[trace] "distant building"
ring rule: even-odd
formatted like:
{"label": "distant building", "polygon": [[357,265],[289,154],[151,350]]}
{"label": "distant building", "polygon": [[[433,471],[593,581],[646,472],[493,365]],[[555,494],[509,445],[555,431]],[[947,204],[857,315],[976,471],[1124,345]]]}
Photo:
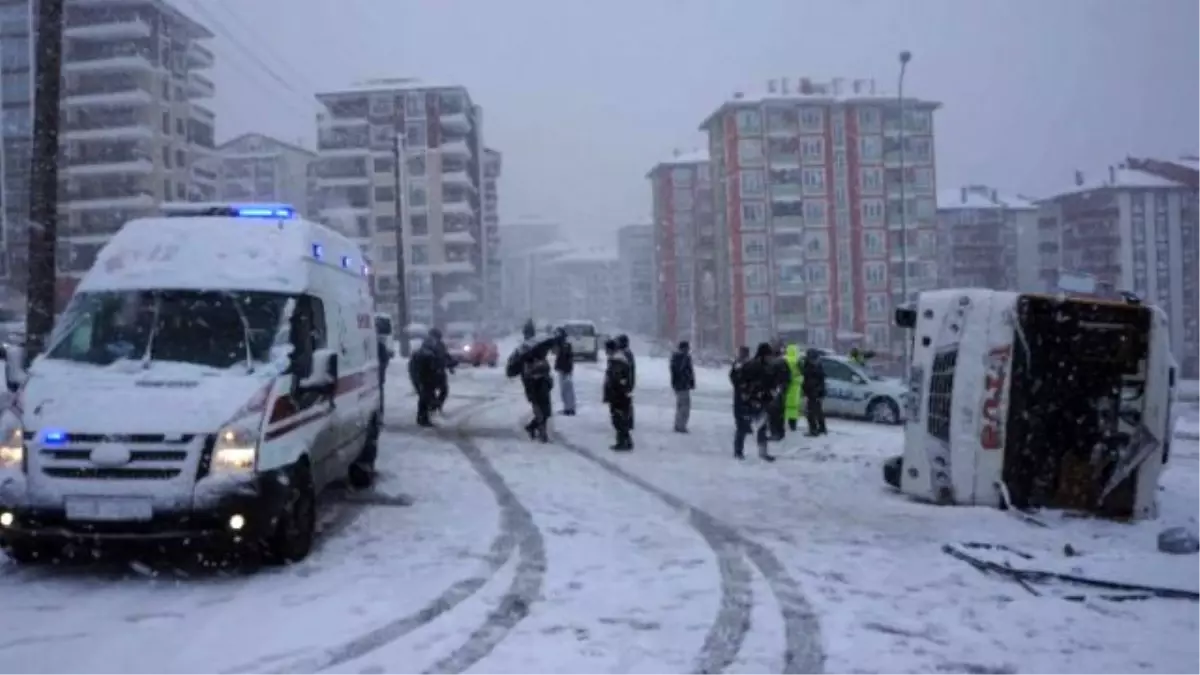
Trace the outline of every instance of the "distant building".
{"label": "distant building", "polygon": [[939,191],[937,206],[937,278],[939,287],[975,287],[999,290],[1040,290],[1038,279],[1038,207],[1030,201],[1019,197],[1000,194],[997,190],[981,185],[970,185],[955,189]]}
{"label": "distant building", "polygon": [[1200,306],[1198,252],[1200,248],[1200,211],[1198,207],[1197,168],[1171,162],[1160,162],[1158,168],[1169,163],[1183,170],[1168,178],[1161,170],[1149,171],[1136,161],[1113,166],[1095,178],[1076,171],[1075,184],[1039,202],[1039,238],[1043,253],[1041,277],[1046,289],[1059,289],[1061,276],[1091,278],[1098,287],[1130,292],[1163,308],[1169,316],[1173,351],[1186,377],[1197,377],[1200,343],[1197,323]]}
{"label": "distant building", "polygon": [[655,268],[657,273],[656,295],[657,321],[656,337],[672,341],[687,339],[701,349],[723,345],[719,298],[723,297],[718,288],[723,251],[717,245],[712,178],[707,150],[697,150],[685,153],[677,152],[671,157],[655,165],[648,174],[652,190]]}
{"label": "distant building", "polygon": [[658,319],[656,308],[655,251],[654,228],[652,224],[636,224],[622,227],[617,232],[620,288],[618,319],[619,326],[627,332],[645,335],[655,335]]}
{"label": "distant building", "polygon": [[484,319],[491,323],[499,320],[503,317],[502,306],[503,271],[501,235],[499,223],[499,203],[498,184],[502,169],[502,153],[491,148],[484,148],[482,199],[482,235],[485,242],[483,285]]}
{"label": "distant building", "polygon": [[[482,109],[473,103],[465,86],[424,83],[418,80],[400,78],[368,81],[316,95],[326,110],[318,115],[317,183],[323,220],[358,240],[375,262],[376,299],[382,311],[398,312],[398,255],[406,255],[408,315],[411,323],[436,326],[455,333],[473,333],[484,318],[484,279],[489,240],[482,232],[483,204],[480,195],[484,180],[484,149],[482,135]],[[405,251],[397,251],[395,142],[399,135],[404,149],[404,165],[399,167],[406,198],[400,201]]]}
{"label": "distant building", "polygon": [[516,325],[535,314],[536,287],[538,283],[538,271],[549,259],[573,249],[565,244],[560,243],[560,224],[535,216],[525,216],[514,221],[500,226],[500,265],[501,269],[500,306],[505,320]]}
{"label": "distant building", "polygon": [[315,219],[319,215],[310,210],[315,186],[310,168],[317,155],[314,151],[258,133],[247,133],[225,142],[217,147],[218,200],[230,202],[278,202],[290,204],[307,216]]}
{"label": "distant building", "polygon": [[535,307],[538,312],[537,317],[555,323],[571,319],[591,320],[602,330],[611,330],[618,327],[621,286],[619,279],[620,265],[615,252],[600,250],[575,250],[552,256],[536,274]]}
{"label": "distant building", "polygon": [[[936,198],[933,112],[941,106],[938,102],[876,91],[874,81],[835,79],[826,83],[802,78],[769,81],[764,91],[736,93],[705,118],[700,129],[708,133],[716,206],[717,252],[729,250],[729,260],[719,260],[718,295],[723,301],[722,331],[726,346],[748,345],[778,337],[813,346],[843,348],[860,344],[897,358],[904,351],[904,333],[892,330],[892,307],[904,301],[903,288],[911,295],[936,283]],[[908,258],[907,270],[899,257],[902,229],[906,230]]]}

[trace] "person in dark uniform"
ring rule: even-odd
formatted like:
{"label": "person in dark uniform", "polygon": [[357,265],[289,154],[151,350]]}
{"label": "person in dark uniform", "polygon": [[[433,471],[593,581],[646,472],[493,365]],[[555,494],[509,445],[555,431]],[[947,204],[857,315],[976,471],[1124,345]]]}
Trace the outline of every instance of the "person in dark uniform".
{"label": "person in dark uniform", "polygon": [[826,378],[821,362],[821,353],[814,349],[809,349],[804,360],[803,371],[802,393],[805,399],[805,415],[808,426],[808,436],[813,437],[828,433],[823,408],[823,399],[826,394]]}
{"label": "person in dark uniform", "polygon": [[556,343],[555,352],[554,369],[558,374],[561,400],[563,405],[562,414],[566,416],[574,416],[576,412],[576,399],[573,378],[573,371],[574,359],[573,350],[565,330],[561,327],[555,330]]}
{"label": "person in dark uniform", "polygon": [[669,363],[669,370],[671,385],[675,395],[676,408],[674,422],[674,431],[678,433],[688,433],[688,425],[691,409],[691,393],[695,388],[695,373],[690,348],[690,344],[687,340],[679,341],[677,350],[671,355]]}
{"label": "person in dark uniform", "polygon": [[786,393],[791,380],[791,372],[786,360],[786,356],[783,345],[781,344],[775,349],[771,364],[771,369],[776,381],[779,394],[770,403],[767,410],[769,417],[770,436],[772,441],[781,441],[785,435],[786,405]]}
{"label": "person in dark uniform", "polygon": [[619,334],[616,339],[616,344],[618,349],[624,357],[628,365],[629,373],[629,399],[628,426],[631,431],[634,427],[634,419],[635,419],[632,394],[636,386],[636,361],[630,346],[630,342],[627,334]]}
{"label": "person in dark uniform", "polygon": [[526,322],[523,331],[525,341],[510,358],[506,370],[510,377],[519,375],[527,399],[531,406],[532,416],[525,428],[531,439],[549,443],[548,430],[548,422],[552,414],[552,406],[553,372],[548,360],[549,353],[556,341],[549,339],[538,339],[535,324],[531,320]]}
{"label": "person in dark uniform", "polygon": [[608,405],[610,412],[610,419],[616,435],[616,443],[610,448],[615,451],[632,451],[634,447],[631,434],[632,408],[633,372],[630,363],[616,340],[607,340],[604,345],[607,361],[603,390],[603,402]]}
{"label": "person in dark uniform", "polygon": [[439,398],[446,385],[444,350],[440,343],[440,332],[433,328],[429,333],[420,346],[410,357],[408,368],[410,380],[417,395],[417,425],[424,427],[434,427],[430,418],[431,413],[437,409]]}
{"label": "person in dark uniform", "polygon": [[384,397],[387,369],[394,354],[386,342],[386,338],[381,335],[377,341],[378,374],[380,393],[380,410],[384,412]]}
{"label": "person in dark uniform", "polygon": [[764,342],[759,345],[753,358],[736,368],[736,375],[732,375],[735,388],[735,413],[737,417],[734,445],[734,458],[743,460],[745,439],[751,432],[755,433],[759,457],[769,463],[776,460],[767,450],[770,436],[770,424],[768,408],[777,395],[778,379],[772,363],[774,355],[770,344]]}

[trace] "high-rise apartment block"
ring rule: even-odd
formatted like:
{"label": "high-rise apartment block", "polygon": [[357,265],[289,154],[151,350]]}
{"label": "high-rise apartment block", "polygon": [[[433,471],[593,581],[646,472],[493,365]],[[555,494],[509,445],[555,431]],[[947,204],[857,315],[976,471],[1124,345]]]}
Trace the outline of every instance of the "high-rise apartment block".
{"label": "high-rise apartment block", "polygon": [[494,149],[485,147],[483,167],[482,230],[485,247],[482,294],[483,309],[483,318],[490,323],[495,323],[503,318],[501,301],[503,278],[501,251],[501,234],[499,224],[499,195],[498,184],[502,169],[502,154]]}
{"label": "high-rise apartment block", "polygon": [[1060,276],[1088,277],[1103,289],[1132,291],[1138,296],[1163,308],[1168,316],[1173,351],[1185,377],[1195,378],[1198,370],[1197,355],[1200,345],[1197,321],[1200,308],[1198,253],[1200,249],[1200,212],[1197,199],[1197,167],[1194,158],[1175,161],[1131,160],[1092,177],[1076,171],[1075,185],[1040,202],[1039,237],[1044,255],[1041,265],[1046,291],[1058,288]]}
{"label": "high-rise apartment block", "polygon": [[[717,249],[728,253],[719,266],[717,297],[722,299],[722,345],[750,345],[776,337],[818,347],[866,346],[885,355],[903,353],[903,336],[891,327],[892,309],[908,295],[934,286],[936,278],[936,212],[933,114],[938,102],[877,92],[873,81],[837,79],[822,83],[804,78],[771,81],[764,92],[736,94],[705,119],[700,129],[708,133],[715,200]],[[900,247],[903,232],[909,246]]]}
{"label": "high-rise apartment block", "polygon": [[657,277],[656,306],[658,314],[657,336],[671,341],[687,339],[698,347],[710,347],[721,344],[719,286],[721,252],[715,226],[713,182],[708,152],[700,150],[685,153],[677,152],[670,158],[655,165],[647,175],[651,185],[653,204],[654,259]]}
{"label": "high-rise apartment block", "polygon": [[218,176],[218,200],[232,202],[277,202],[290,204],[307,216],[316,217],[314,209],[315,180],[312,169],[316,155],[314,151],[258,133],[247,133],[219,145],[215,164]]}
{"label": "high-rise apartment block", "polygon": [[[207,163],[214,151],[214,113],[199,102],[215,95],[214,83],[203,74],[214,64],[214,53],[203,43],[214,35],[165,0],[91,0],[66,2],[64,21],[60,177],[59,256],[60,292],[68,292],[91,265],[100,248],[127,220],[156,213],[162,202],[210,199],[216,196],[216,174]],[[13,277],[23,277],[29,204],[29,171],[33,120],[34,2],[5,0],[0,3],[0,51],[3,55],[2,122],[4,141],[0,166],[8,266]]]}
{"label": "high-rise apartment block", "polygon": [[[451,332],[472,332],[477,328],[484,311],[484,278],[490,242],[483,229],[484,146],[482,140],[482,112],[462,86],[428,84],[408,78],[371,81],[316,95],[326,110],[318,116],[317,198],[323,219],[358,240],[375,263],[376,299],[383,311],[398,311],[397,255],[406,255],[408,312],[411,323],[439,326]],[[402,183],[401,216],[405,251],[396,250],[397,169]],[[403,161],[398,168],[394,160],[396,137],[401,139]]]}
{"label": "high-rise apartment block", "polygon": [[658,324],[655,270],[655,233],[653,224],[635,224],[621,227],[617,234],[620,292],[617,318],[620,326],[626,332],[650,336],[655,334]]}
{"label": "high-rise apartment block", "polygon": [[1033,291],[1041,289],[1038,279],[1038,208],[1031,200],[1002,193],[983,185],[969,185],[956,189],[941,190],[938,194],[937,278],[939,287],[971,287],[1007,290]]}

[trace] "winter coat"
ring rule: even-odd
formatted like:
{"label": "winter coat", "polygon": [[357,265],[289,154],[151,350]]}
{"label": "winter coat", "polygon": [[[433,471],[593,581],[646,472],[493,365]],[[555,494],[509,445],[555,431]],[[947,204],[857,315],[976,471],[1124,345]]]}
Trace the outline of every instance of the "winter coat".
{"label": "winter coat", "polygon": [[755,414],[767,408],[779,393],[778,376],[771,358],[756,358],[746,361],[738,370],[735,387],[735,409],[741,410],[743,414]]}
{"label": "winter coat", "polygon": [[408,367],[410,380],[417,391],[446,387],[446,351],[441,342],[434,338],[428,336],[411,356]]}
{"label": "winter coat", "polygon": [[822,366],[820,353],[814,350],[809,350],[805,358],[802,373],[803,380],[802,391],[805,398],[824,398],[826,394],[826,377]]}
{"label": "winter coat", "polygon": [[628,404],[633,390],[633,369],[623,351],[619,350],[608,357],[603,387],[603,403],[611,405],[619,405]]}
{"label": "winter coat", "polygon": [[554,370],[564,376],[573,374],[574,361],[573,349],[568,341],[562,340],[556,349],[554,365]]}
{"label": "winter coat", "polygon": [[802,412],[802,404],[801,389],[803,381],[802,364],[797,345],[789,344],[786,349],[785,361],[790,373],[790,381],[786,391],[785,410],[786,420],[797,420]]}
{"label": "winter coat", "polygon": [[528,401],[533,402],[538,395],[546,394],[552,390],[554,385],[551,367],[547,359],[534,356],[524,363],[521,380]]}
{"label": "winter coat", "polygon": [[624,348],[620,350],[628,366],[629,374],[629,387],[631,393],[636,386],[636,361],[630,348]]}
{"label": "winter coat", "polygon": [[379,371],[379,380],[382,386],[385,379],[387,370],[393,355],[390,349],[383,340],[377,340],[377,355]]}
{"label": "winter coat", "polygon": [[691,353],[677,350],[671,355],[669,364],[671,385],[674,392],[695,390],[695,376]]}

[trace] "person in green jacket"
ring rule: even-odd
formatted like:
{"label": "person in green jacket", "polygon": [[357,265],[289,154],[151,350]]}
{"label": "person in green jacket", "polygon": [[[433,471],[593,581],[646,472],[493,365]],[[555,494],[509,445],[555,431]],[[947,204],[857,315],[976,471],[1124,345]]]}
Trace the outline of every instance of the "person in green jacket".
{"label": "person in green jacket", "polygon": [[797,430],[798,420],[802,412],[802,403],[801,388],[803,380],[801,355],[796,344],[790,344],[786,346],[785,361],[789,369],[791,376],[785,399],[785,416],[788,427],[793,431]]}

